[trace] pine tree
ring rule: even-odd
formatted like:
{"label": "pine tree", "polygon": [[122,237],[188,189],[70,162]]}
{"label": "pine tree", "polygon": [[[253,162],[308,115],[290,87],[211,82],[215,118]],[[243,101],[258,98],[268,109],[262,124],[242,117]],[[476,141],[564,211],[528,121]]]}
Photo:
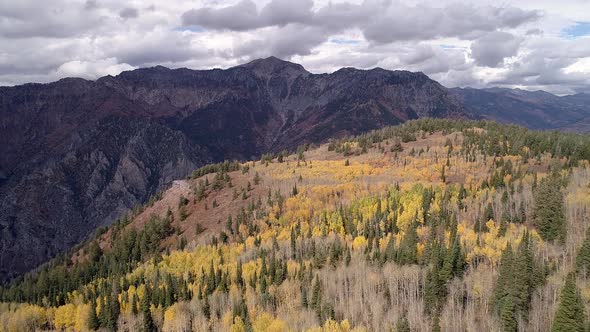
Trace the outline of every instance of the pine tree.
{"label": "pine tree", "polygon": [[138,298],[137,294],[134,294],[132,299],[131,308],[133,315],[137,315],[139,313],[138,308],[139,303],[138,302]]}
{"label": "pine tree", "polygon": [[501,309],[500,313],[500,317],[502,322],[503,332],[514,332],[518,331],[518,323],[516,319],[516,313],[515,306],[512,300],[512,296],[508,294],[508,296],[502,299]]}
{"label": "pine tree", "polygon": [[586,277],[590,276],[590,227],[586,230],[586,235],[581,247],[580,248],[576,257],[576,272],[580,273]]}
{"label": "pine tree", "polygon": [[[104,322],[104,326],[111,331],[117,331],[117,322],[119,314],[119,303],[116,297],[108,296],[105,301],[104,314],[103,318]],[[102,315],[102,309],[101,312]]]}
{"label": "pine tree", "polygon": [[291,228],[290,240],[291,248],[291,258],[294,259],[296,258],[296,238],[295,229],[293,228]]}
{"label": "pine tree", "polygon": [[303,308],[307,308],[309,304],[308,301],[307,289],[306,287],[302,285],[301,294],[301,305]]}
{"label": "pine tree", "polygon": [[584,306],[576,284],[575,277],[573,273],[567,275],[566,281],[561,293],[559,305],[557,309],[551,330],[553,332],[584,332],[584,323],[585,319]]}
{"label": "pine tree", "polygon": [[322,294],[321,285],[320,281],[317,275],[316,275],[313,286],[312,291],[311,303],[310,303],[312,308],[316,309],[320,308],[321,304],[321,298]]}
{"label": "pine tree", "polygon": [[418,240],[417,229],[417,222],[414,220],[408,227],[405,235],[400,244],[400,247],[398,253],[398,257],[397,262],[402,265],[407,264],[417,264],[417,246]]}
{"label": "pine tree", "polygon": [[535,263],[533,255],[531,239],[529,233],[525,232],[516,251],[515,252],[509,244],[502,254],[498,277],[492,298],[492,303],[501,319],[505,330],[510,331],[516,331],[518,328],[518,322],[517,317],[527,317],[530,303],[534,289],[542,283],[545,276],[543,269]]}
{"label": "pine tree", "polygon": [[396,332],[409,332],[411,331],[409,323],[407,318],[407,314],[405,313],[399,317],[396,324]]}
{"label": "pine tree", "polygon": [[155,326],[151,315],[150,304],[150,295],[151,297],[150,291],[148,287],[146,287],[146,290],[144,295],[142,299],[141,300],[141,310],[143,317],[143,330],[144,332],[153,331],[155,330]]}
{"label": "pine tree", "polygon": [[564,200],[564,196],[561,190],[561,180],[555,175],[551,175],[541,180],[536,189],[534,195],[535,200],[534,211],[534,224],[542,238],[547,241],[553,241],[557,240],[561,242],[565,242],[566,232],[566,226]]}
{"label": "pine tree", "polygon": [[105,301],[104,297],[100,295],[99,299],[100,303],[100,310],[101,308],[98,318],[100,327],[101,326],[106,326],[108,321],[108,312],[109,310],[108,305],[108,301]]}
{"label": "pine tree", "polygon": [[245,285],[244,279],[243,278],[242,265],[241,261],[238,261],[236,272],[236,285],[237,283],[238,287],[243,288]]}
{"label": "pine tree", "polygon": [[91,302],[89,315],[88,318],[88,328],[93,331],[98,329],[100,327],[100,323],[96,312],[96,303],[93,299]]}

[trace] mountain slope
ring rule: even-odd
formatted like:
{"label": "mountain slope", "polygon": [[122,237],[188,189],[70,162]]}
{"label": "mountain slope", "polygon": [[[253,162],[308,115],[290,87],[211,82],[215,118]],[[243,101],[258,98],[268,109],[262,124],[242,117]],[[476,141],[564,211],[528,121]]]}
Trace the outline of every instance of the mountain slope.
{"label": "mountain slope", "polygon": [[560,97],[543,91],[528,91],[517,89],[494,88],[484,89],[462,88],[454,88],[449,90],[459,98],[469,111],[476,116],[501,122],[521,125],[533,129],[544,130],[555,129],[579,132],[590,132],[590,96],[586,94],[573,95]]}
{"label": "mountain slope", "polygon": [[293,150],[300,144],[323,142],[330,138],[359,133],[421,117],[469,117],[462,105],[443,87],[423,74],[400,71],[343,69],[331,74],[313,75],[299,65],[270,57],[225,70],[216,69],[202,71],[156,67],[125,72],[115,77],[104,77],[94,82],[80,79],[65,79],[49,84],[32,84],[0,88],[0,265],[0,279],[5,280],[26,271],[78,242],[99,226],[107,225],[126,211],[169,185],[172,180],[184,177],[193,169],[206,163],[228,159],[249,159],[268,151]]}
{"label": "mountain slope", "polygon": [[[266,156],[260,160],[209,165],[194,171],[190,178],[176,181],[168,191],[76,248],[0,292],[0,310],[0,329],[12,330],[25,325],[34,330],[68,330],[255,331],[391,331],[403,322],[413,331],[502,331],[512,326],[513,330],[549,331],[559,302],[570,303],[556,296],[568,272],[579,271],[573,282],[586,300],[590,285],[584,273],[590,268],[590,235],[586,213],[590,205],[590,136],[565,133],[537,132],[492,122],[421,119],[286,155]],[[579,314],[590,307],[588,301],[582,299],[576,318],[584,324],[585,317]]]}

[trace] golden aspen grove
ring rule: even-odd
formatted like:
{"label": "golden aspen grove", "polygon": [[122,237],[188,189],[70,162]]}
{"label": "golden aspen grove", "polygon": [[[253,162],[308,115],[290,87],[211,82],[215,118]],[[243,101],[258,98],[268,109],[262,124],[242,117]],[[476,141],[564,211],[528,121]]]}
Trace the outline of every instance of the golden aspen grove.
{"label": "golden aspen grove", "polygon": [[208,165],[194,171],[189,178],[175,181],[171,187],[66,253],[0,289],[0,332],[52,330],[67,331],[434,331],[590,331],[590,136],[553,132],[538,132],[494,122],[422,119],[356,136],[336,139],[320,146],[302,145],[295,151],[264,154],[259,160]]}

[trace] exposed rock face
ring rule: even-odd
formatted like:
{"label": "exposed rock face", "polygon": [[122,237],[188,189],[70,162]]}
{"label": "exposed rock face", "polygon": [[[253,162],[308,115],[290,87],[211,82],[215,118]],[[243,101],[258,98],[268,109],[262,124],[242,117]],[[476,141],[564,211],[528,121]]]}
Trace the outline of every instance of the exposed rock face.
{"label": "exposed rock face", "polygon": [[313,75],[299,65],[273,58],[267,58],[225,70],[218,69],[202,71],[157,67],[125,72],[115,77],[104,77],[94,82],[80,79],[66,79],[50,84],[32,84],[0,89],[0,280],[6,280],[32,268],[79,242],[97,227],[108,224],[137,203],[146,201],[149,196],[204,163],[226,159],[249,159],[267,151],[291,149],[302,143],[326,141],[330,137],[354,134],[420,117],[468,117],[461,103],[443,87],[423,74],[400,71],[342,69],[332,74]]}

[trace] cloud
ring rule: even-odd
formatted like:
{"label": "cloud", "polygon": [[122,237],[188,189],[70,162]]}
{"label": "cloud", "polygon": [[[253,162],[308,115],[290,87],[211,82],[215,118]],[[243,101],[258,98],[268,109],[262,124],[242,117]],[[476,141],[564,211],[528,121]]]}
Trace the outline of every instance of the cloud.
{"label": "cloud", "polygon": [[136,18],[139,16],[139,12],[136,8],[126,7],[127,8],[123,8],[119,13],[119,16],[122,18],[127,19],[132,18]]}
{"label": "cloud", "polygon": [[245,57],[249,59],[265,57],[272,55],[282,58],[288,58],[297,55],[301,56],[311,54],[311,50],[318,45],[324,42],[329,38],[329,34],[319,28],[295,24],[293,24],[274,30],[268,30],[263,32],[258,35],[259,37],[249,41],[244,42],[234,48],[234,55],[238,57]]}
{"label": "cloud", "polygon": [[97,12],[85,10],[85,5],[81,4],[69,4],[63,1],[58,1],[49,8],[40,7],[38,2],[29,0],[23,0],[21,1],[0,1],[0,36],[13,39],[38,37],[59,38],[65,38],[77,36],[86,32],[103,22],[103,18]]}
{"label": "cloud", "polygon": [[440,37],[454,37],[467,38],[474,34],[493,31],[503,28],[515,28],[525,23],[537,20],[542,15],[537,11],[524,10],[513,7],[504,8],[491,6],[477,7],[471,4],[457,3],[438,8],[423,5],[407,6],[398,2],[386,1],[368,0],[359,5],[348,3],[328,4],[312,12],[313,2],[310,0],[295,1],[287,0],[273,0],[258,11],[256,4],[250,0],[242,0],[234,5],[218,8],[209,8],[191,9],[182,15],[183,24],[187,26],[194,25],[220,30],[243,31],[274,26],[284,26],[288,24],[307,24],[326,31],[335,32],[350,28],[360,28],[367,39],[375,42],[386,43],[403,40],[433,39]]}
{"label": "cloud", "polygon": [[472,4],[460,3],[455,3],[447,6],[438,8],[419,5],[412,7],[399,4],[389,7],[386,11],[382,11],[375,17],[371,18],[363,29],[364,34],[367,39],[377,42],[386,43],[403,40],[430,40],[438,38],[453,37],[461,39],[471,39],[487,32],[491,32],[505,28],[515,28],[525,23],[535,21],[540,17],[540,13],[536,11],[527,11],[513,7],[501,8],[489,6],[477,7]]}
{"label": "cloud", "polygon": [[475,61],[475,63],[481,66],[496,67],[501,64],[505,58],[516,55],[523,39],[516,37],[510,33],[498,31],[494,31],[483,36],[472,43],[471,48],[471,55]]}
{"label": "cloud", "polygon": [[313,1],[309,0],[301,0],[297,1],[287,0],[273,0],[261,9],[259,14],[256,4],[250,0],[242,0],[234,5],[216,9],[210,8],[192,9],[186,12],[182,16],[182,21],[185,26],[197,25],[202,27],[220,30],[225,30],[242,31],[271,26],[283,26],[292,23],[303,23],[309,21],[312,16],[311,9],[313,5]]}
{"label": "cloud", "polygon": [[192,9],[186,12],[182,16],[183,25],[188,26],[195,25],[208,28],[221,30],[225,29],[237,31],[243,31],[260,27],[258,20],[258,16],[256,4],[249,0],[242,0],[237,4],[219,9],[206,8],[196,9]]}
{"label": "cloud", "polygon": [[97,8],[99,7],[97,1],[98,0],[86,0],[84,8],[88,10],[98,9]]}
{"label": "cloud", "polygon": [[134,69],[135,67],[125,64],[121,64],[114,58],[108,58],[95,61],[84,61],[76,60],[67,62],[59,66],[53,74],[57,77],[78,77],[90,79],[94,79],[98,77],[109,75],[116,75],[123,71]]}
{"label": "cloud", "polygon": [[[126,38],[120,38],[111,40],[108,46],[109,50],[106,55],[116,58],[123,63],[127,63],[133,66],[151,66],[161,64],[168,64],[186,61],[192,58],[200,58],[206,56],[208,52],[205,46],[193,40],[191,36],[180,32],[171,32],[164,30],[157,30],[147,33],[132,33]],[[133,42],[129,43],[130,38]]]}

